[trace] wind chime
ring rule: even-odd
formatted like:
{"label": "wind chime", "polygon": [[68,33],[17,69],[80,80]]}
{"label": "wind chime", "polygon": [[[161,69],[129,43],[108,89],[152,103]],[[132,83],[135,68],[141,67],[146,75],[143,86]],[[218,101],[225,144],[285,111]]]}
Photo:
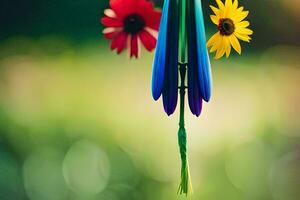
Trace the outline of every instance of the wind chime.
{"label": "wind chime", "polygon": [[106,38],[112,40],[111,47],[112,50],[116,49],[118,54],[127,48],[129,57],[139,57],[141,44],[150,52],[156,47],[152,75],[152,95],[155,101],[162,97],[164,109],[167,115],[172,115],[176,109],[179,93],[180,105],[178,139],[181,161],[181,181],[178,189],[178,193],[187,195],[192,193],[192,188],[187,155],[187,137],[184,118],[185,98],[186,91],[188,96],[188,102],[191,113],[197,117],[201,115],[203,101],[209,102],[212,94],[212,79],[210,62],[207,47],[211,47],[210,52],[216,52],[215,58],[218,59],[225,55],[228,58],[231,52],[231,47],[241,55],[241,47],[238,39],[248,42],[252,39],[248,36],[254,32],[247,28],[250,24],[248,21],[243,21],[249,13],[242,7],[238,7],[238,0],[225,0],[224,4],[221,0],[216,0],[218,7],[210,6],[214,14],[209,17],[216,26],[217,31],[206,44],[205,30],[201,0],[164,0],[162,12],[155,9],[153,3],[146,0],[110,0],[110,9],[104,10],[105,16],[101,20],[106,27],[103,31]]}

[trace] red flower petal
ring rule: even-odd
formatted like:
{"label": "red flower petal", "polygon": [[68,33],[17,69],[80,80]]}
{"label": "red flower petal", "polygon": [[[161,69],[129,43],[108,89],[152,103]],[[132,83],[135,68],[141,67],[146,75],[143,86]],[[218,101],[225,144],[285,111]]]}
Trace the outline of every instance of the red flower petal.
{"label": "red flower petal", "polygon": [[105,38],[110,39],[112,39],[116,37],[122,30],[122,28],[108,27],[110,28],[107,28],[103,30],[103,35],[104,33]]}
{"label": "red flower petal", "polygon": [[137,1],[136,10],[137,13],[145,17],[152,12],[153,12],[154,8],[154,7],[153,3],[145,0],[139,0],[141,1]]}
{"label": "red flower petal", "polygon": [[122,31],[123,32],[121,32],[112,40],[111,47],[112,50],[117,49],[117,53],[119,54],[124,50],[122,49],[126,48],[126,45],[128,34]]}
{"label": "red flower petal", "polygon": [[150,17],[145,18],[146,23],[146,27],[147,26],[153,29],[158,30],[159,28],[160,20],[161,16],[161,12],[159,11],[155,11],[153,12],[148,16]]}
{"label": "red flower petal", "polygon": [[131,44],[130,47],[131,45],[130,50],[130,58],[134,56],[134,57],[138,58],[139,51],[138,42],[138,36],[136,35],[132,35],[132,37],[130,43]]}
{"label": "red flower petal", "polygon": [[154,4],[151,2],[145,0],[142,0],[138,1],[137,9],[137,13],[142,16],[145,21],[146,26],[150,27],[156,30],[158,30],[160,21],[161,13],[161,11],[155,10],[154,9]]}
{"label": "red flower petal", "polygon": [[136,8],[136,4],[137,0],[110,0],[110,5],[112,9],[116,12],[116,14],[122,18],[127,15],[134,12]]}
{"label": "red flower petal", "polygon": [[101,20],[102,24],[108,27],[119,27],[123,26],[123,21],[121,21],[121,20],[117,18],[103,17]]}
{"label": "red flower petal", "polygon": [[104,34],[104,37],[107,39],[112,39],[116,37],[117,34],[118,36],[118,32],[111,32],[113,33],[108,33]]}
{"label": "red flower petal", "polygon": [[139,37],[141,40],[141,41],[146,49],[149,51],[151,51],[155,48],[156,44],[156,38],[151,35],[148,31],[144,30],[139,33]]}

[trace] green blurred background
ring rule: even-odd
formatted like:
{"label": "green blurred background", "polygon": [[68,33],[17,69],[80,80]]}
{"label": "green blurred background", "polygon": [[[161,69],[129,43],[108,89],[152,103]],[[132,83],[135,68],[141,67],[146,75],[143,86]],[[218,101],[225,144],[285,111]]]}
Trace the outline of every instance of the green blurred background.
{"label": "green blurred background", "polygon": [[[186,199],[176,194],[179,181],[180,163],[177,142],[178,111],[171,117],[167,117],[163,111],[161,102],[153,102],[150,91],[151,69],[153,54],[144,51],[140,60],[129,60],[125,53],[119,56],[109,50],[109,41],[104,40],[101,33],[103,28],[98,21],[104,9],[108,7],[108,0],[26,0],[1,1],[0,13],[0,200],[159,200]],[[189,155],[194,192],[191,199],[220,200],[300,200],[300,124],[299,120],[300,106],[300,95],[299,91],[300,77],[299,59],[300,55],[300,5],[298,0],[275,0],[253,1],[239,0],[250,12],[251,27],[255,33],[250,44],[242,44],[243,51],[242,56],[232,55],[230,59],[212,60],[214,90],[211,102],[205,104],[200,118],[196,118],[186,111]],[[216,30],[209,20],[209,5],[214,1],[203,1],[208,37]],[[156,4],[159,8],[163,2],[156,0]]]}

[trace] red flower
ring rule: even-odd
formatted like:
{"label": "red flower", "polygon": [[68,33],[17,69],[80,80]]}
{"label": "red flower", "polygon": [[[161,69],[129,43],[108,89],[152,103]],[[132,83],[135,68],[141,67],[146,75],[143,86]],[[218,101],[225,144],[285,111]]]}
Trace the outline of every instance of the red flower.
{"label": "red flower", "polygon": [[124,49],[128,49],[128,51],[130,58],[134,56],[134,57],[138,58],[140,54],[140,50],[141,42],[148,51],[152,51],[156,45],[157,36],[157,32],[159,25],[161,14],[160,10],[154,10],[154,4],[146,0],[110,0],[110,5],[111,9],[106,9],[104,12],[105,16],[101,20],[102,24],[107,27],[103,31],[105,38],[112,40],[111,45],[111,50],[117,49],[117,53],[120,54]]}

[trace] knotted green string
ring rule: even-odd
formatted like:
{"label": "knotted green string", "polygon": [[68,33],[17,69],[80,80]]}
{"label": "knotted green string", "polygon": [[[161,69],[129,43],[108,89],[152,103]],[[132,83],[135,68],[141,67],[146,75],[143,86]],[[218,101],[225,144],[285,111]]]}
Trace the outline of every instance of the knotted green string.
{"label": "knotted green string", "polygon": [[180,117],[179,122],[178,139],[181,161],[182,165],[181,166],[181,181],[178,189],[178,193],[181,194],[185,194],[187,195],[192,194],[192,185],[190,175],[189,166],[187,156],[187,149],[186,147],[187,143],[185,126],[184,119],[184,115],[185,95],[185,88],[186,90],[185,81],[186,69],[186,65],[184,62],[183,64],[179,64],[179,68],[181,80],[181,83],[179,88],[180,98]]}

